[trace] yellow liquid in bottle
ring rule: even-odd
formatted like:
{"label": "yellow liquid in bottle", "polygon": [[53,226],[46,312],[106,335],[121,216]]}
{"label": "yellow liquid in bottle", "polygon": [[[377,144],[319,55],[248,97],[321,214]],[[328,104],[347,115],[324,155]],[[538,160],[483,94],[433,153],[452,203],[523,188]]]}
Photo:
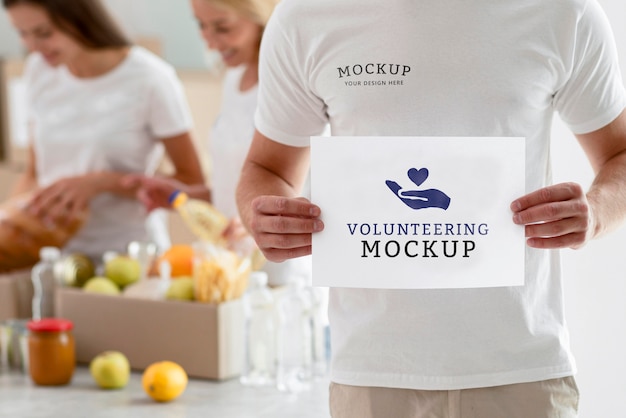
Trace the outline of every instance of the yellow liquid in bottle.
{"label": "yellow liquid in bottle", "polygon": [[183,220],[195,236],[202,240],[213,242],[218,242],[222,240],[222,233],[229,223],[228,218],[221,213],[213,206],[207,202],[194,199],[189,199],[186,193],[178,192],[172,200],[172,205],[178,212]]}

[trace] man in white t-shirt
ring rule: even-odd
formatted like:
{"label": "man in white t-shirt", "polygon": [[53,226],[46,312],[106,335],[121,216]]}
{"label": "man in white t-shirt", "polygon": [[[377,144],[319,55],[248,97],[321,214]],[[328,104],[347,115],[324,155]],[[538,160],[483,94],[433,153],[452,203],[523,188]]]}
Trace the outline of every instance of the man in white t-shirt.
{"label": "man in white t-shirt", "polygon": [[[255,135],[238,188],[238,203],[242,218],[268,259],[278,261],[311,253],[311,234],[322,230],[321,211],[331,212],[298,197],[296,191],[307,174],[310,136],[319,135],[327,122],[334,136],[526,137],[526,195],[511,203],[512,223],[524,225],[527,242],[524,286],[475,289],[415,290],[331,289],[329,312],[332,340],[332,357],[330,401],[332,417],[576,417],[579,392],[574,381],[575,367],[563,314],[559,248],[578,248],[622,224],[626,212],[626,99],[611,31],[605,15],[595,0],[470,2],[384,2],[369,0],[286,0],[281,3],[265,31],[261,52],[259,94]],[[596,174],[594,184],[585,192],[577,183],[551,185],[549,156],[551,121],[556,110],[575,134]]]}

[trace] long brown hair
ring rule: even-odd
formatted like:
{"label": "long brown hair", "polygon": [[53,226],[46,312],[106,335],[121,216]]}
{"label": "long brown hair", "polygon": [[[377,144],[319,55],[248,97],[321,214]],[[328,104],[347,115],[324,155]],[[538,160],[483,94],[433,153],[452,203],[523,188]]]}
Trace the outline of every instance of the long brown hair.
{"label": "long brown hair", "polygon": [[84,46],[91,49],[101,49],[130,46],[131,43],[107,10],[99,0],[3,0],[4,8],[8,9],[16,5],[23,4],[41,7],[46,11],[54,25]]}

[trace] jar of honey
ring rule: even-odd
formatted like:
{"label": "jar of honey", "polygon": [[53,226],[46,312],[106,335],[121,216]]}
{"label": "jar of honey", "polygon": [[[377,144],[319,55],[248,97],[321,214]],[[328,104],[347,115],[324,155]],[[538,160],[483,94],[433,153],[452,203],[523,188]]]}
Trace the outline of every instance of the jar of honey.
{"label": "jar of honey", "polygon": [[28,344],[29,371],[33,382],[39,385],[64,385],[69,383],[72,378],[76,363],[75,354],[75,340],[72,332],[73,324],[70,320],[57,318],[46,318],[39,320],[31,320],[27,326],[29,331]]}

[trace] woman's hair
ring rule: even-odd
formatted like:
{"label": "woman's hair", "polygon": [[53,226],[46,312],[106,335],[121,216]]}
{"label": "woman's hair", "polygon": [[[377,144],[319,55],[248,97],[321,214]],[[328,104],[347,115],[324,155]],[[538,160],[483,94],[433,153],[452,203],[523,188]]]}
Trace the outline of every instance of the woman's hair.
{"label": "woman's hair", "polygon": [[235,11],[249,18],[263,27],[265,27],[276,5],[278,4],[279,0],[206,0],[219,7]]}
{"label": "woman's hair", "polygon": [[5,9],[21,4],[41,7],[46,11],[54,25],[87,48],[98,49],[129,46],[131,43],[104,6],[101,4],[100,0],[2,0]]}

